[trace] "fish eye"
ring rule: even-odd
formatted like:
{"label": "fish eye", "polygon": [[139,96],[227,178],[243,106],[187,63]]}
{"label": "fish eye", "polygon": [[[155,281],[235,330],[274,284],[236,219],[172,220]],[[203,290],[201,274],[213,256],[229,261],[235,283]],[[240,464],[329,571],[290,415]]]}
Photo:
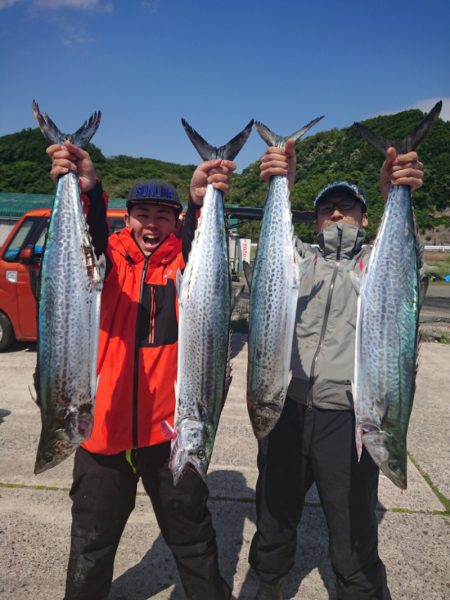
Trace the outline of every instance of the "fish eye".
{"label": "fish eye", "polygon": [[398,462],[390,462],[389,461],[388,466],[391,471],[396,471],[400,469],[400,466]]}
{"label": "fish eye", "polygon": [[52,462],[53,458],[53,455],[51,453],[47,452],[45,452],[43,456],[44,459],[46,463],[48,463]]}
{"label": "fish eye", "polygon": [[200,449],[197,454],[197,455],[199,459],[204,460],[206,456],[205,451],[202,449]]}

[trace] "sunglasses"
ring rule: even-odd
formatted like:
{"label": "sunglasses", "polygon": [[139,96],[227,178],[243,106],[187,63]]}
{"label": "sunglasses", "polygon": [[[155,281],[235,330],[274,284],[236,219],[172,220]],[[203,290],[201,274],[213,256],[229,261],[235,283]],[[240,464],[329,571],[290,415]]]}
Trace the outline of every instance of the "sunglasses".
{"label": "sunglasses", "polygon": [[344,198],[334,202],[330,200],[325,200],[319,203],[317,207],[317,212],[320,214],[329,214],[333,212],[336,208],[340,211],[348,211],[354,208],[359,201],[355,198]]}

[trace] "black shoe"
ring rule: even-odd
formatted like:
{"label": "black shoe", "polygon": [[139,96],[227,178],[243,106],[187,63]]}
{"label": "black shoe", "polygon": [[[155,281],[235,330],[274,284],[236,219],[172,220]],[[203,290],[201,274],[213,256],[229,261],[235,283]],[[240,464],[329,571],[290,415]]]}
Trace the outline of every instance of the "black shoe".
{"label": "black shoe", "polygon": [[254,600],[283,600],[282,592],[281,589],[282,585],[282,581],[278,581],[278,582],[270,584],[261,582],[256,593]]}

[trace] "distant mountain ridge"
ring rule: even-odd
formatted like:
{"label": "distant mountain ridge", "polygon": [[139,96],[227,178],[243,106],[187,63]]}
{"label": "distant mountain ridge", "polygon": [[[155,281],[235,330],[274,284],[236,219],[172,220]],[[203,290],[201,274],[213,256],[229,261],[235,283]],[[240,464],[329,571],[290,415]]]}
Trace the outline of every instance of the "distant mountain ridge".
{"label": "distant mountain ridge", "polygon": [[[384,157],[358,136],[354,127],[319,132],[297,143],[297,166],[296,181],[291,197],[293,208],[312,210],[314,197],[321,188],[335,179],[349,179],[363,188],[369,205],[369,239],[374,238],[383,209],[384,201],[378,189],[378,175]],[[425,166],[424,186],[414,194],[414,203],[417,220],[426,242],[438,243],[447,236],[450,242],[450,123],[439,119],[419,148],[419,155]],[[45,152],[47,144],[39,129],[25,129],[20,132],[0,137],[0,192],[23,192],[52,194],[53,186],[49,176],[49,160]],[[115,197],[125,197],[134,181],[146,178],[162,178],[175,185],[183,199],[187,196],[190,178],[196,166],[164,162],[155,159],[124,156],[105,157],[97,146],[90,144],[88,148],[107,193]],[[259,179],[259,166],[256,161],[239,174],[233,175],[231,189],[226,203],[260,207],[264,203],[266,187]],[[382,116],[364,121],[365,125],[391,139],[401,139],[425,116],[420,110],[409,110],[393,115]],[[241,233],[254,239],[258,237],[259,224],[247,223],[240,226]],[[312,240],[315,234],[311,225],[299,225],[296,232],[306,240]]]}

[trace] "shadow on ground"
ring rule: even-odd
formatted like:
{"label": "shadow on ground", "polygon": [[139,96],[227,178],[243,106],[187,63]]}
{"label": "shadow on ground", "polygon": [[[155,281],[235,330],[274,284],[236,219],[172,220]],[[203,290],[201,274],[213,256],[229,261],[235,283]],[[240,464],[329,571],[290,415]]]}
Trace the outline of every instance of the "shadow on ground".
{"label": "shadow on ground", "polygon": [[[221,572],[230,585],[236,575],[239,559],[245,564],[248,554],[255,521],[255,505],[252,499],[253,490],[248,489],[244,476],[240,472],[223,470],[212,472],[208,479],[211,495],[209,505],[213,518],[218,540]],[[126,571],[114,581],[108,600],[147,600],[174,586],[167,598],[171,600],[185,600],[172,555],[160,534],[141,561]],[[334,576],[328,557],[328,537],[324,515],[320,506],[306,505],[298,531],[298,545],[295,565],[285,582],[284,593],[286,598],[295,598],[303,581],[311,571],[317,569],[331,600],[335,599]],[[250,570],[244,573],[242,588],[232,596],[241,600],[249,600],[255,597],[257,583],[255,575]],[[214,490],[225,489],[232,491],[233,497],[221,498]],[[379,504],[378,517],[380,522],[385,514],[385,508]],[[251,533],[249,530],[247,521],[251,522]]]}

